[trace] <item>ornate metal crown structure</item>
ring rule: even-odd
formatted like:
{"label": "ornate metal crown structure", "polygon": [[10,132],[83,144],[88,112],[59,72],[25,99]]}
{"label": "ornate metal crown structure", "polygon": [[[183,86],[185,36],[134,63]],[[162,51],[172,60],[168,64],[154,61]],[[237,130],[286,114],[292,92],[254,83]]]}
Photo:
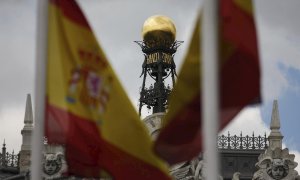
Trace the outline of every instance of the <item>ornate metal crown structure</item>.
{"label": "ornate metal crown structure", "polygon": [[[142,86],[140,91],[139,108],[139,114],[141,114],[142,105],[146,105],[148,109],[153,109],[152,113],[165,112],[168,104],[168,97],[171,92],[171,88],[170,85],[165,86],[165,81],[170,75],[172,80],[172,87],[175,83],[176,70],[176,66],[173,59],[178,47],[184,42],[175,40],[176,32],[175,26],[169,18],[165,16],[152,16],[146,20],[144,24],[142,33],[143,37],[143,41],[134,41],[140,46],[145,57],[142,67],[143,69],[140,77],[143,76],[143,81]],[[151,77],[154,81],[154,83],[146,86],[147,75]]]}

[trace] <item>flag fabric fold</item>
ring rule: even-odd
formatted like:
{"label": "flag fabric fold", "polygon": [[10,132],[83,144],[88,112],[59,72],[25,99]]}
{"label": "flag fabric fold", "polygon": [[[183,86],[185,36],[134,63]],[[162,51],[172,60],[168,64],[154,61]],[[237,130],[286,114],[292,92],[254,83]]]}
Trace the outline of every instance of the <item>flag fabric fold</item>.
{"label": "flag fabric fold", "polygon": [[[219,10],[219,42],[220,46],[219,59],[219,66],[220,122],[220,129],[224,128],[241,109],[250,104],[260,102],[260,72],[256,33],[253,15],[251,0],[221,0]],[[198,155],[202,149],[201,113],[201,92],[200,77],[201,57],[200,46],[201,17],[199,16],[194,30],[189,48],[170,99],[169,109],[163,121],[164,125],[155,143],[154,151],[171,164],[189,160]]]}
{"label": "flag fabric fold", "polygon": [[170,179],[166,164],[162,161],[152,152],[153,144],[146,129],[123,89],[99,45],[88,23],[76,2],[73,0],[49,0],[48,28],[48,51],[46,79],[45,134],[49,143],[60,144],[64,145],[69,174],[84,177],[110,177],[114,179]]}

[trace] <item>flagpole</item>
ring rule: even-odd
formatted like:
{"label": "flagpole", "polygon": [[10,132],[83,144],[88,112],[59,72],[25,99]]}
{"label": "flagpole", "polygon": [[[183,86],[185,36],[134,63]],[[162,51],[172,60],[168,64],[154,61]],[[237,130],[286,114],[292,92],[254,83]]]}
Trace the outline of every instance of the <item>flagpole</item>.
{"label": "flagpole", "polygon": [[219,124],[218,122],[219,118],[219,103],[218,70],[218,0],[204,0],[202,34],[202,47],[201,52],[203,52],[202,81],[203,92],[202,95],[202,117],[203,121],[202,132],[204,132],[204,154],[207,168],[203,169],[207,180],[215,180],[219,179],[219,157],[217,151],[216,145],[217,135]]}
{"label": "flagpole", "polygon": [[46,74],[46,69],[47,47],[47,41],[48,9],[48,0],[39,0],[37,10],[37,24],[36,47],[36,57],[35,92],[35,120],[33,133],[32,140],[31,165],[31,180],[42,180],[42,154],[43,148],[44,126],[45,99]]}

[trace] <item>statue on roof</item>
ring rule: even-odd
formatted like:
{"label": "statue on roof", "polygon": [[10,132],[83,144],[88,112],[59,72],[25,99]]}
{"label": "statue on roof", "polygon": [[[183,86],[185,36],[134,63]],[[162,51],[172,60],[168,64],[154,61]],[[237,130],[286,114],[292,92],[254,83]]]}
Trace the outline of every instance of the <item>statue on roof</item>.
{"label": "statue on roof", "polygon": [[276,148],[275,151],[269,148],[264,152],[266,153],[261,154],[258,159],[259,160],[256,166],[259,170],[255,172],[254,177],[253,175],[253,180],[296,180],[300,178],[297,171],[294,169],[297,167],[298,163],[294,161],[295,156],[293,154],[289,154],[289,150],[286,148],[282,150],[280,148]]}
{"label": "statue on roof", "polygon": [[59,152],[55,153],[45,153],[44,156],[43,168],[44,178],[47,179],[51,179],[59,177],[61,177],[64,172],[65,172],[66,168],[66,162],[65,162],[63,153]]}

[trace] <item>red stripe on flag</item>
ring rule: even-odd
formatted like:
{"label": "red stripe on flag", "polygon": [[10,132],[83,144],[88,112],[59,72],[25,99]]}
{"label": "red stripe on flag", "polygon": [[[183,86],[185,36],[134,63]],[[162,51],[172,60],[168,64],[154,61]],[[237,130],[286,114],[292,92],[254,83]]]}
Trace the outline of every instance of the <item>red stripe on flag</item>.
{"label": "red stripe on flag", "polygon": [[220,15],[221,13],[220,19],[221,37],[224,41],[229,42],[233,45],[237,47],[244,52],[246,52],[252,56],[254,56],[258,64],[257,49],[257,41],[255,25],[254,19],[252,15],[242,9],[232,0],[220,0]]}
{"label": "red stripe on flag", "polygon": [[243,106],[255,103],[260,102],[260,73],[257,61],[256,62],[243,52],[237,50],[225,62],[222,67],[222,73],[220,77],[221,99],[221,105],[222,109],[234,107]]}
{"label": "red stripe on flag", "polygon": [[65,146],[66,157],[68,164],[68,172],[70,175],[75,174],[81,176],[89,175],[92,177],[99,177],[100,169],[104,170],[114,177],[112,179],[156,179],[169,180],[169,177],[158,169],[143,161],[125,152],[103,139],[100,134],[96,124],[93,122],[75,115],[53,106],[47,103],[46,112],[46,131],[45,133],[49,143],[60,144],[64,144]]}
{"label": "red stripe on flag", "polygon": [[77,3],[73,0],[50,0],[50,4],[51,3],[59,8],[62,12],[64,16],[68,18],[72,21],[91,30],[90,26],[80,8]]}
{"label": "red stripe on flag", "polygon": [[260,92],[260,82],[259,59],[258,54],[256,30],[253,16],[240,7],[232,0],[220,0],[220,14],[221,12],[220,21],[220,36],[221,40],[229,44],[235,48],[229,57],[224,56],[220,57],[222,63],[220,80],[221,98],[221,107],[226,109],[227,108],[242,106],[256,102],[256,103],[261,101]]}
{"label": "red stripe on flag", "polygon": [[155,143],[155,151],[169,163],[173,164],[191,159],[198,155],[202,148],[201,128],[200,119],[201,115],[199,110],[200,108],[200,99],[199,94],[192,98],[194,99],[177,113],[169,124],[165,127],[164,127]]}

